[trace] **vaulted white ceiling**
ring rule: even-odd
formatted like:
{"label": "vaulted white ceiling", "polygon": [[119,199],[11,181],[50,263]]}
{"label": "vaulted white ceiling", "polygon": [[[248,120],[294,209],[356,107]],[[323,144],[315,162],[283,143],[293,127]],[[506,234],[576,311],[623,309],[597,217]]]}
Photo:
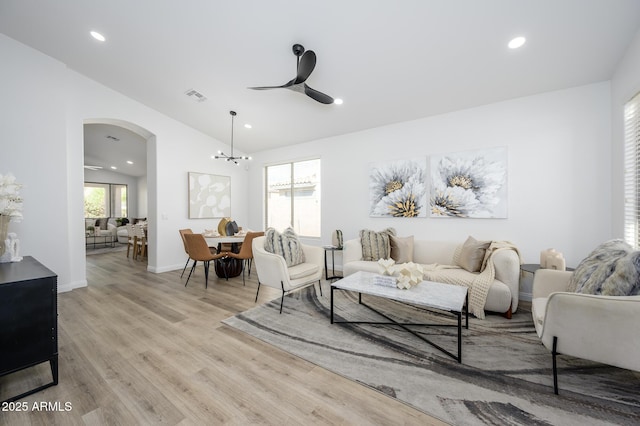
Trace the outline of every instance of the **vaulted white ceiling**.
{"label": "vaulted white ceiling", "polygon": [[[111,0],[107,1],[65,0],[0,0],[0,32],[65,63],[72,69],[228,144],[230,137],[229,109],[237,111],[234,146],[247,153],[332,136],[538,93],[608,80],[640,25],[640,0],[326,0],[322,1],[288,0],[186,0]],[[317,65],[307,82],[313,88],[344,100],[344,105],[323,105],[290,90],[252,91],[249,86],[284,84],[295,76],[296,59],[290,48],[298,42],[317,54]],[[506,42],[522,34],[528,41],[521,49],[510,50]],[[199,103],[184,94],[193,88],[208,98]],[[107,39],[102,43],[90,38],[90,30],[100,31]],[[245,130],[243,123],[250,123],[254,128]]]}

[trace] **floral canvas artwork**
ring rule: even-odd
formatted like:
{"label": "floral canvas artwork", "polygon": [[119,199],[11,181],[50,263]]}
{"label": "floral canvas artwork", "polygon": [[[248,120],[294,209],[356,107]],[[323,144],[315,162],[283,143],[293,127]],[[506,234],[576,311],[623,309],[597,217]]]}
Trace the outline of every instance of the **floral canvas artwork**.
{"label": "floral canvas artwork", "polygon": [[189,172],[188,176],[189,184],[189,218],[215,218],[230,217],[230,177],[201,173]]}
{"label": "floral canvas artwork", "polygon": [[435,217],[482,218],[507,218],[507,148],[495,148],[435,156],[431,156],[430,216]]}
{"label": "floral canvas artwork", "polygon": [[427,211],[426,166],[426,160],[401,160],[393,162],[376,163],[371,166],[370,173],[370,216],[375,217],[426,217]]}

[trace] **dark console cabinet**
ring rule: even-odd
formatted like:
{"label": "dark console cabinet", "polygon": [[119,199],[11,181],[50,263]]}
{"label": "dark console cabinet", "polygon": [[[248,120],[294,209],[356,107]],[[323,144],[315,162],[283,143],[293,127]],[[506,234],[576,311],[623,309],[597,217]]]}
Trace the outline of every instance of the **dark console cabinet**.
{"label": "dark console cabinet", "polygon": [[58,383],[57,305],[57,275],[51,271],[32,257],[27,256],[20,262],[0,263],[0,377],[45,362],[50,362],[52,381],[6,400],[13,401]]}

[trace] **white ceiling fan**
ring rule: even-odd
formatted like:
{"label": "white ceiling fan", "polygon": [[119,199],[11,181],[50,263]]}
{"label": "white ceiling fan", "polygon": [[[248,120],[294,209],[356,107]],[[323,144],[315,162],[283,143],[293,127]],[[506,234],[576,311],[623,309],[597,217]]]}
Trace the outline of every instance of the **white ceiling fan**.
{"label": "white ceiling fan", "polygon": [[93,170],[99,170],[103,168],[102,166],[86,165],[84,165],[85,170],[86,169]]}

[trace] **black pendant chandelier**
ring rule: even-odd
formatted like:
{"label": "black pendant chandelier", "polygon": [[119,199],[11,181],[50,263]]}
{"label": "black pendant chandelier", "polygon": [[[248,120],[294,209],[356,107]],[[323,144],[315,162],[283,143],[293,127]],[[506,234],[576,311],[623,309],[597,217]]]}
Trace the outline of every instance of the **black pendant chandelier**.
{"label": "black pendant chandelier", "polygon": [[236,115],[237,115],[235,111],[230,111],[231,119],[232,117],[231,124],[231,151],[230,155],[225,155],[222,151],[218,151],[218,155],[213,158],[218,159],[223,159],[228,162],[232,162],[237,165],[239,164],[237,160],[250,160],[252,157],[244,156],[240,156],[238,157],[234,156],[233,143],[234,119]]}

